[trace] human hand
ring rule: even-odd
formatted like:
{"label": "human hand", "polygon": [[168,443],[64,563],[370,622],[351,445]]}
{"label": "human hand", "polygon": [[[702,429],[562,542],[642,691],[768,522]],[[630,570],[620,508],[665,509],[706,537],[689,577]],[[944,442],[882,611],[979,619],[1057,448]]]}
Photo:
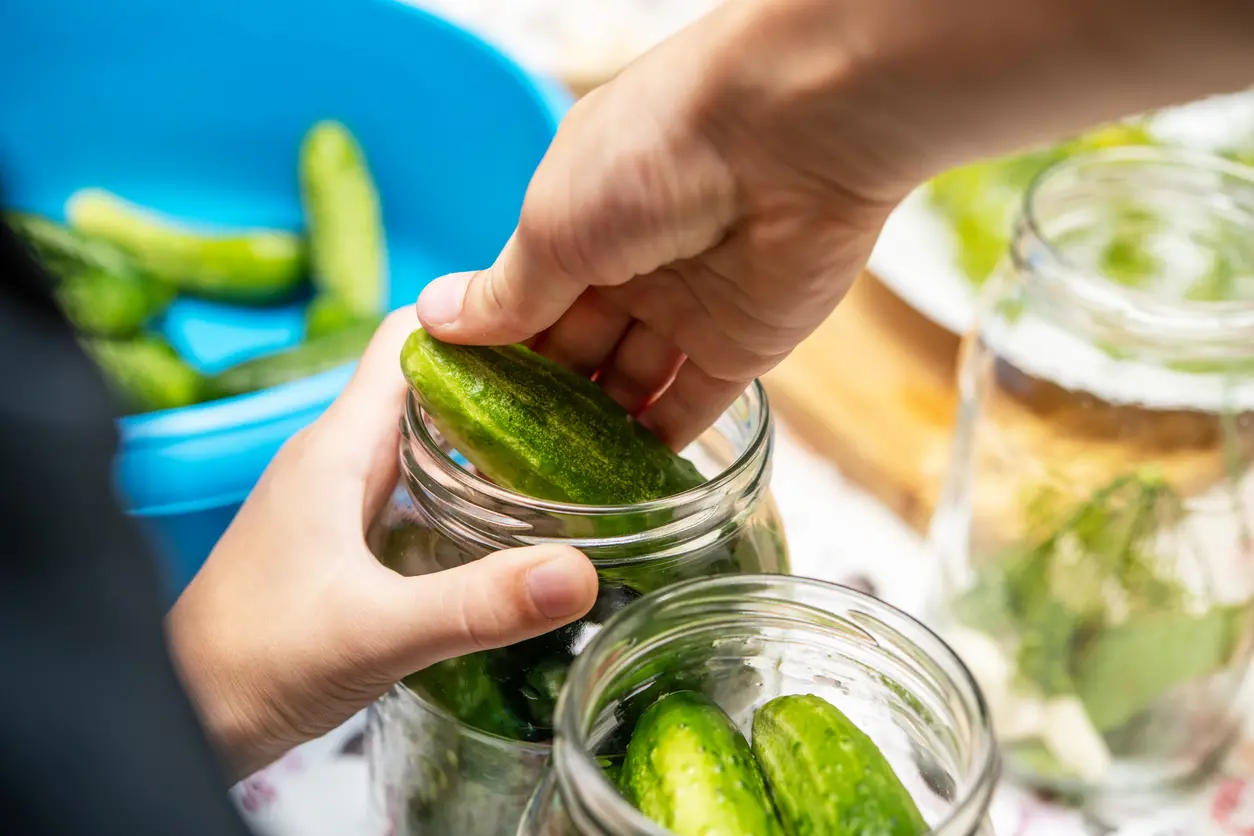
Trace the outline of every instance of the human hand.
{"label": "human hand", "polygon": [[239,777],[251,773],[294,746],[332,730],[407,675],[436,661],[537,636],[582,616],[596,599],[596,573],[584,555],[567,546],[541,546],[504,551],[461,567],[418,577],[404,577],[381,565],[366,547],[364,532],[397,485],[399,422],[406,386],[397,362],[403,341],[418,324],[411,310],[391,315],[380,328],[346,390],[319,419],[283,446],[203,567],[166,618],[174,660],[208,730]]}
{"label": "human hand", "polygon": [[431,334],[455,342],[486,344],[528,341],[540,352],[598,380],[608,393],[677,449],[708,426],[753,378],[769,370],[826,318],[863,267],[887,214],[914,186],[948,166],[1066,134],[1103,120],[1248,83],[1248,49],[1254,42],[1254,6],[1237,0],[1193,0],[1113,0],[1099,4],[1059,0],[955,0],[728,0],[719,9],[651,52],[573,108],[532,180],[515,234],[488,270],[445,277],[429,285],[418,300],[418,314]]}
{"label": "human hand", "polygon": [[[892,203],[835,179],[811,179],[808,160],[791,161],[764,148],[751,160],[730,158],[710,118],[717,70],[704,64],[747,23],[734,2],[633,65],[615,80],[576,103],[531,182],[517,230],[491,269],[437,279],[419,298],[418,314],[431,334],[453,341],[485,344],[529,341],[541,353],[596,379],[611,396],[674,447],[681,448],[710,424],[755,378],[772,367],[831,311],[861,266]],[[795,141],[811,140],[808,127]]]}

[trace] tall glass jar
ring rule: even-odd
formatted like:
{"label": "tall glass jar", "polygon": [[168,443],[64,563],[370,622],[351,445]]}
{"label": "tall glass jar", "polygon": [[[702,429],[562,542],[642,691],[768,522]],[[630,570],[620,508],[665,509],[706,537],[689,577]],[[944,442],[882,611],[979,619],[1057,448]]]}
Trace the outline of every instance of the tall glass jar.
{"label": "tall glass jar", "polygon": [[569,505],[525,497],[484,480],[459,464],[411,395],[403,424],[402,457],[403,484],[371,530],[371,546],[384,564],[405,575],[417,575],[454,567],[501,549],[541,543],[565,543],[581,549],[595,564],[602,583],[595,608],[576,624],[502,650],[478,653],[433,666],[400,683],[373,709],[368,736],[374,784],[396,836],[419,833],[434,836],[512,836],[549,753],[555,702],[570,662],[607,618],[643,594],[685,579],[724,574],[787,572],[788,564],[781,524],[768,491],[773,436],[766,395],[756,383],[684,454],[711,480],[678,496],[630,506],[600,507]]}
{"label": "tall glass jar", "polygon": [[600,767],[623,753],[635,717],[658,697],[680,689],[698,690],[717,702],[749,736],[754,712],[768,700],[783,694],[817,694],[836,705],[877,744],[911,794],[935,836],[993,836],[986,816],[998,773],[996,747],[984,703],[973,680],[954,654],[931,632],[900,611],[854,590],[814,580],[777,576],[744,576],[692,580],[642,599],[608,623],[576,662],[560,701],[552,767],[528,809],[517,836],[664,836],[668,832],[647,820],[621,797]]}
{"label": "tall glass jar", "polygon": [[1008,254],[986,288],[978,326],[964,344],[959,373],[960,405],[952,461],[930,533],[945,568],[938,627],[975,673],[988,699],[1009,769],[1023,780],[1101,807],[1159,793],[1203,775],[1232,741],[1243,711],[1237,696],[1250,660],[1254,570],[1249,540],[1254,393],[1254,170],[1181,149],[1123,149],[1074,158],[1043,173],[1028,193]]}

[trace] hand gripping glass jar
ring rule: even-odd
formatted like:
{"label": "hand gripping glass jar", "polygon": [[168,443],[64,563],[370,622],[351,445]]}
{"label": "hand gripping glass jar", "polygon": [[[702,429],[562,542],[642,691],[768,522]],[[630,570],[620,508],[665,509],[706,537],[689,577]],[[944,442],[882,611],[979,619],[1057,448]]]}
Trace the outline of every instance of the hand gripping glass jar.
{"label": "hand gripping glass jar", "polygon": [[989,281],[977,327],[965,342],[959,372],[960,407],[952,460],[930,534],[945,569],[937,627],[975,673],[990,705],[1008,769],[1028,782],[1110,811],[1199,777],[1223,754],[1242,718],[1237,694],[1249,664],[1254,567],[1250,547],[1251,459],[1254,435],[1254,170],[1186,150],[1118,149],[1077,157],[1044,172],[1028,193],[1007,258]]}
{"label": "hand gripping glass jar", "polygon": [[996,746],[985,707],[975,683],[953,652],[928,629],[895,608],[854,590],[814,580],[781,576],[743,576],[692,580],[641,599],[608,623],[576,661],[559,702],[553,764],[527,811],[517,836],[666,836],[667,831],[652,823],[625,801],[605,775],[601,765],[622,754],[633,718],[657,698],[679,689],[696,690],[716,701],[749,737],[753,713],[773,696],[812,693],[836,705],[878,746],[913,797],[933,836],[993,836],[987,812],[998,774]]}
{"label": "hand gripping glass jar", "polygon": [[400,683],[372,709],[367,740],[376,796],[397,836],[420,833],[435,836],[512,836],[549,754],[555,701],[571,661],[608,617],[643,594],[685,579],[727,574],[787,572],[788,564],[781,524],[768,491],[773,433],[765,393],[756,383],[685,454],[711,480],[675,497],[624,507],[590,507],[542,501],[510,492],[481,478],[459,465],[411,395],[403,424],[402,469],[404,483],[370,531],[371,547],[383,563],[405,575],[417,575],[454,567],[500,549],[558,541],[581,549],[595,564],[602,584],[594,610],[576,624],[502,650],[478,653],[433,666]]}

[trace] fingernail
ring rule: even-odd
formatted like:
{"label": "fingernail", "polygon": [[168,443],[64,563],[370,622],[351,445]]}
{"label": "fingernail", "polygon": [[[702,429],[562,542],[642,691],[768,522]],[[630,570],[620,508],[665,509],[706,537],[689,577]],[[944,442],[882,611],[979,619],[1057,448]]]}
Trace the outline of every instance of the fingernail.
{"label": "fingernail", "polygon": [[537,609],[550,619],[567,618],[581,613],[586,604],[586,583],[571,557],[557,557],[529,569],[526,578],[527,589]]}
{"label": "fingernail", "polygon": [[443,276],[434,280],[421,292],[417,302],[417,309],[420,320],[426,325],[438,326],[453,323],[461,314],[468,286],[473,273],[456,273]]}

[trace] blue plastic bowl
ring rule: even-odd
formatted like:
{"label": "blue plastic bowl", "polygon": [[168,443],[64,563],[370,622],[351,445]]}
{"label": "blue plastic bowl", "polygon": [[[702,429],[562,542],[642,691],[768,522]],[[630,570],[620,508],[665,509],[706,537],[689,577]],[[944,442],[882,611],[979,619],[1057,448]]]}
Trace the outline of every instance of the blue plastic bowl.
{"label": "blue plastic bowl", "polygon": [[[444,20],[393,0],[9,0],[0,25],[0,175],[4,204],[61,217],[65,199],[80,186],[100,186],[161,211],[213,223],[300,227],[296,153],[304,132],[319,118],[339,118],[358,136],[378,182],[388,236],[393,308],[412,303],[425,283],[441,273],[489,265],[515,224],[528,181],[570,101],[556,86],[530,76],[493,48]],[[126,506],[154,537],[175,592],[195,573],[280,444],[323,411],[349,378],[348,368],[236,399],[123,419],[116,478]],[[261,311],[180,299],[158,325],[184,354],[207,371],[295,342],[301,335],[302,303]]]}

